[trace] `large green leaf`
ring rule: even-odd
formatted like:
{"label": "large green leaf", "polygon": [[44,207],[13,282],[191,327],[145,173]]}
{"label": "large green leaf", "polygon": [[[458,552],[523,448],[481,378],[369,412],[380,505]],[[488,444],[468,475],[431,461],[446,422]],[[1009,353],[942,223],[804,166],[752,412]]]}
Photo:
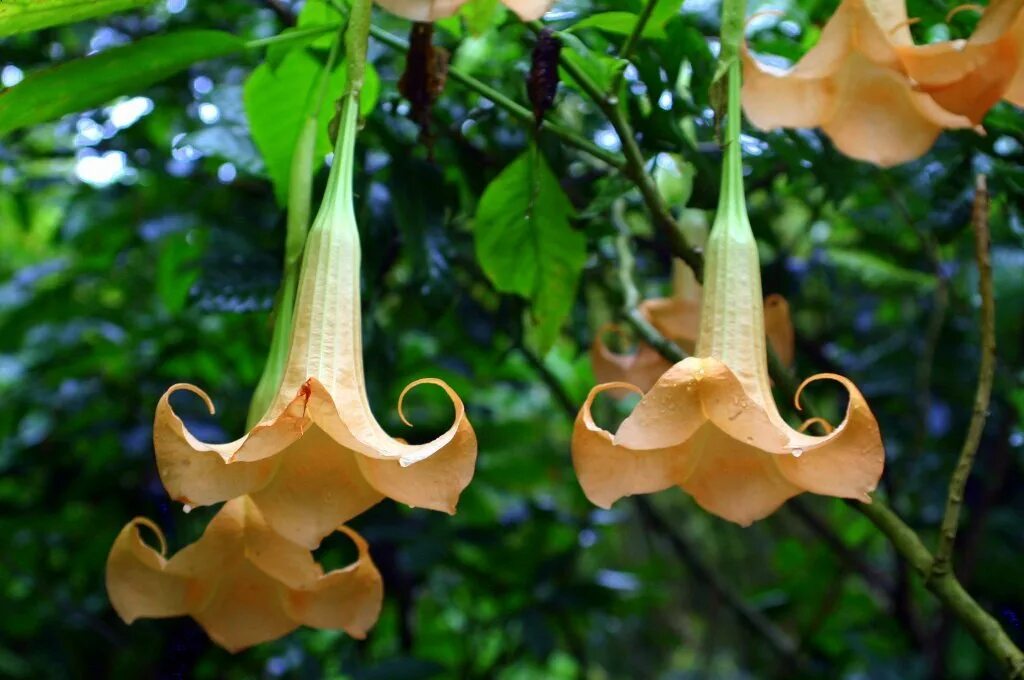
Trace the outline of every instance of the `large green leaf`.
{"label": "large green leaf", "polygon": [[487,186],[477,209],[475,223],[475,244],[478,258],[486,274],[498,290],[519,295],[530,300],[533,319],[537,326],[538,342],[545,351],[552,345],[564,320],[571,310],[578,280],[586,259],[586,247],[584,235],[573,229],[569,221],[573,208],[553,172],[539,154],[528,152],[521,155]]}
{"label": "large green leaf", "polygon": [[125,11],[152,3],[154,0],[0,0],[0,37],[83,20],[112,13]]}
{"label": "large green leaf", "polygon": [[174,33],[146,38],[132,44],[111,49],[90,57],[71,61],[30,75],[19,84],[0,94],[0,136],[24,127],[56,119],[63,115],[101,105],[118,96],[137,92],[184,69],[195,62],[232,53],[245,47],[242,40],[226,32],[200,30]]}
{"label": "large green leaf", "polygon": [[[591,15],[583,19],[572,26],[571,30],[575,31],[588,28],[595,28],[613,34],[627,36],[632,33],[638,20],[638,16],[634,13],[622,11],[612,11]],[[644,27],[642,34],[642,38],[658,40],[667,37],[661,25],[649,21]]]}

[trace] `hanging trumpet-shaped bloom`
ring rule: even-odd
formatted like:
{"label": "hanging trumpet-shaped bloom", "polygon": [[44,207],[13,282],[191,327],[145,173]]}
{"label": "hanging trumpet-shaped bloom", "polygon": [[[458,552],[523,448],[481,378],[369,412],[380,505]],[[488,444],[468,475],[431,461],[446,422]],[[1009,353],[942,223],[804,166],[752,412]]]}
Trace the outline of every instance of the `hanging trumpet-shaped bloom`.
{"label": "hanging trumpet-shaped bloom", "polygon": [[[638,311],[658,332],[688,353],[693,353],[699,332],[701,288],[688,266],[678,260],[673,263],[673,293],[671,297],[645,300],[638,307]],[[598,383],[626,382],[646,393],[673,364],[650,345],[641,342],[632,353],[622,354],[613,351],[604,341],[604,333],[618,331],[617,326],[607,325],[596,334],[590,350],[592,367]],[[768,341],[784,365],[792,365],[794,337],[787,301],[781,295],[771,294],[764,299],[765,324]],[[615,390],[612,395],[625,396],[628,390]]]}
{"label": "hanging trumpet-shaped bloom", "polygon": [[845,420],[827,436],[812,436],[791,428],[778,413],[769,382],[758,254],[744,204],[739,143],[739,66],[730,69],[728,140],[719,208],[706,251],[702,314],[696,354],[671,367],[644,396],[614,435],[597,426],[591,415],[591,403],[601,391],[629,386],[617,382],[593,388],[575,422],[572,444],[573,462],[582,488],[590,501],[605,508],[621,497],[679,486],[710,512],[743,525],[767,516],[789,498],[805,491],[867,501],[883,470],[884,454],[877,424],[860,392],[848,379],[830,374],[811,378],[803,384],[826,377],[840,382],[850,394]]}
{"label": "hanging trumpet-shaped bloom", "polygon": [[[898,45],[897,51],[903,64],[919,90],[926,93],[947,110],[967,117],[974,123],[980,123],[991,107],[1004,97],[1011,99],[1016,95],[1010,89],[1016,74],[1020,72],[1020,87],[1024,90],[1024,72],[1021,68],[1024,36],[1024,0],[994,0],[987,8],[969,40],[946,41],[922,46],[910,45]],[[966,4],[963,8],[975,8]]]}
{"label": "hanging trumpet-shaped bloom", "polygon": [[209,505],[247,494],[272,528],[286,538],[311,549],[338,526],[387,497],[414,506],[454,513],[457,498],[473,476],[477,448],[476,439],[459,397],[441,380],[423,379],[410,384],[399,399],[399,414],[407,390],[423,383],[437,384],[451,397],[455,412],[454,422],[446,432],[427,444],[410,445],[388,435],[374,418],[367,399],[362,360],[360,293],[360,248],[352,201],[352,179],[357,109],[349,96],[344,105],[335,159],[324,200],[308,235],[284,379],[270,408],[246,436],[227,444],[207,444],[192,436],[169,403],[172,393],[185,388],[203,397],[212,413],[214,407],[204,392],[190,385],[175,385],[159,400],[154,425],[154,442],[159,474],[171,498],[190,505]]}
{"label": "hanging trumpet-shaped bloom", "polygon": [[[383,594],[382,578],[371,560],[366,542],[354,531],[340,528],[357,546],[358,560],[350,566],[326,574],[306,549],[283,538],[270,529],[261,513],[246,496],[226,502],[198,540],[167,560],[165,539],[157,526],[145,518],[136,518],[122,529],[109,554],[106,571],[107,589],[112,605],[122,619],[129,624],[140,618],[162,618],[188,615],[195,619],[216,643],[233,652],[283,636],[301,625],[342,630],[362,640],[379,616]],[[162,547],[159,553],[144,542],[139,532],[142,525],[154,531]]]}
{"label": "hanging trumpet-shaped bloom", "polygon": [[[389,12],[410,20],[421,22],[431,22],[454,15],[468,0],[376,0],[379,5]],[[502,0],[503,4],[517,14],[522,20],[527,21],[538,19],[543,16],[554,3],[554,0]]]}
{"label": "hanging trumpet-shaped bloom", "polygon": [[744,74],[743,107],[750,121],[760,129],[820,127],[843,154],[883,166],[891,166],[917,158],[928,150],[944,128],[972,128],[971,119],[946,110],[927,94],[918,91],[905,72],[896,47],[913,45],[903,0],[844,0],[824,28],[817,44],[792,69],[782,70],[761,63],[743,47]]}

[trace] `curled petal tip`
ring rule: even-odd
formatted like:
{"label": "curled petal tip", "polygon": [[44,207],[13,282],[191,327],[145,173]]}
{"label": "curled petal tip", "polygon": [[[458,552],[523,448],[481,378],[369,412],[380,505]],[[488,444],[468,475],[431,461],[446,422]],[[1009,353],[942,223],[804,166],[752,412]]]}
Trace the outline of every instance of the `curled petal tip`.
{"label": "curled petal tip", "polygon": [[797,411],[802,411],[802,407],[800,400],[804,388],[810,384],[817,381],[827,379],[834,380],[841,383],[845,386],[849,386],[849,380],[842,376],[832,373],[821,373],[809,377],[804,380],[797,389],[794,395],[794,405]]}
{"label": "curled petal tip", "polygon": [[[397,408],[400,419],[407,426],[412,427],[412,423],[405,417],[403,409],[404,399],[409,392],[416,387],[423,384],[432,384],[441,387],[448,395],[456,409],[460,409],[462,405],[461,400],[448,384],[442,380],[435,378],[422,378],[409,383],[403,390],[398,399]],[[410,464],[402,461],[402,466]]]}
{"label": "curled petal tip", "polygon": [[176,383],[167,389],[162,400],[169,400],[171,395],[178,391],[188,391],[198,396],[202,399],[212,416],[216,413],[214,404],[205,391],[198,387],[188,383]]}
{"label": "curled petal tip", "polygon": [[133,519],[130,523],[130,525],[139,526],[137,525],[145,526],[153,532],[157,538],[160,545],[160,556],[166,556],[168,548],[165,536],[162,531],[156,523],[145,517],[140,516]]}

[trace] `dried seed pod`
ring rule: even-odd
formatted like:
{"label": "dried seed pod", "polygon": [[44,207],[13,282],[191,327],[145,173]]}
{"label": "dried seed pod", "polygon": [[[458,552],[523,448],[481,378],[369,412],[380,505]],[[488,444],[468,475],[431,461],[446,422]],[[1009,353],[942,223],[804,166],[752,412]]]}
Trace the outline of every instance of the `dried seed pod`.
{"label": "dried seed pod", "polygon": [[536,125],[538,129],[542,123],[544,115],[553,105],[559,81],[558,64],[562,44],[559,38],[547,29],[543,29],[538,36],[537,42],[532,53],[531,66],[527,82],[528,95],[532,105]]}
{"label": "dried seed pod", "polygon": [[410,102],[411,108],[409,116],[420,128],[420,140],[427,145],[432,156],[433,139],[430,127],[433,106],[443,91],[446,82],[450,55],[447,49],[432,44],[433,23],[413,23],[410,33],[410,45],[407,55],[406,66],[398,84],[399,92]]}

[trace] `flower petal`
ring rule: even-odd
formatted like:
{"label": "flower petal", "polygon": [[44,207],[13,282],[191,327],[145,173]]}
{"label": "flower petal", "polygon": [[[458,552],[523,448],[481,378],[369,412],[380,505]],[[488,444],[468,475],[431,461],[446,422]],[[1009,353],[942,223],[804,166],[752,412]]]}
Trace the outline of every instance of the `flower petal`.
{"label": "flower petal", "polygon": [[676,297],[645,300],[639,305],[638,309],[662,335],[679,345],[681,349],[688,354],[692,354],[699,334],[700,312],[700,299],[687,299]]}
{"label": "flower petal", "polygon": [[310,549],[316,548],[323,537],[331,533],[339,525],[357,516],[379,502],[384,497],[365,478],[358,461],[367,457],[340,446],[319,427],[312,425],[301,438],[278,455],[279,464],[274,475],[266,485],[249,494],[275,531],[287,539]]}
{"label": "flower petal", "polygon": [[699,372],[703,371],[700,359],[689,357],[669,368],[643,397],[630,414],[621,424],[614,437],[614,444],[638,451],[668,448],[679,445],[687,441],[706,419],[702,410],[696,388]]}
{"label": "flower petal", "polygon": [[[644,343],[639,343],[632,354],[619,354],[611,350],[603,340],[603,335],[613,327],[605,327],[596,332],[590,351],[592,368],[597,383],[622,382],[634,385],[644,392],[650,389],[667,369],[673,366],[671,362],[661,356],[655,349]],[[632,390],[616,390],[609,391],[610,396],[620,399],[630,394]]]}
{"label": "flower petal", "polygon": [[831,434],[821,437],[807,435],[793,430],[790,434],[789,449],[803,451],[799,456],[779,455],[775,459],[782,473],[788,480],[806,490],[815,493],[870,502],[869,495],[876,487],[884,468],[884,450],[878,424],[861,393],[849,379],[835,374],[822,374],[806,379],[797,394],[797,401],[803,388],[811,382],[822,379],[831,379],[839,382],[848,390],[849,398],[845,419]]}
{"label": "flower petal", "polygon": [[941,106],[950,112],[968,117],[974,124],[979,124],[988,112],[1004,95],[1020,63],[1020,54],[1017,42],[1009,36],[991,42],[976,42],[972,39],[965,44],[957,44],[963,41],[949,41],[927,45],[900,48],[900,56],[908,74],[917,84],[919,90],[928,94]]}
{"label": "flower petal", "polygon": [[344,569],[334,570],[320,578],[313,588],[292,592],[288,604],[289,612],[294,619],[309,627],[341,629],[356,639],[364,639],[379,617],[383,599],[383,582],[380,574],[370,557],[367,543],[359,534],[343,526],[338,529],[351,538],[358,550],[358,560]]}
{"label": "flower petal", "polygon": [[666,372],[638,404],[616,432],[614,442],[636,451],[685,445],[708,420],[738,442],[756,442],[759,448],[770,451],[783,450],[787,440],[773,423],[760,404],[746,393],[738,378],[719,360],[689,357]]}
{"label": "flower petal", "polygon": [[770,294],[764,298],[764,321],[768,342],[783,365],[792,366],[794,361],[795,353],[794,349],[795,341],[795,336],[788,303],[784,297],[778,294]]}
{"label": "flower petal", "polygon": [[945,110],[926,94],[913,91],[911,83],[900,73],[875,64],[859,54],[852,54],[836,76],[838,85],[837,100],[833,115],[820,125],[838,149],[848,156],[886,167],[913,160],[926,152],[944,128],[969,128],[973,125],[969,119]]}
{"label": "flower petal", "polygon": [[704,509],[727,520],[746,526],[771,514],[788,499],[800,493],[802,489],[787,480],[773,462],[774,455],[765,452],[758,447],[742,443],[709,423],[702,428],[691,445],[693,464],[687,476],[679,484]]}
{"label": "flower petal", "polygon": [[138,517],[129,522],[117,536],[109,554],[106,566],[106,585],[111,604],[122,620],[129,624],[139,618],[161,618],[185,615],[188,610],[186,603],[187,581],[179,576],[165,573],[166,559],[142,540],[138,527],[144,525],[156,534],[165,552],[166,544],[162,533],[156,525],[146,518]]}
{"label": "flower petal", "polygon": [[[269,480],[277,463],[268,457],[279,452],[301,436],[301,423],[291,409],[272,424],[260,424],[247,436],[227,444],[208,444],[200,441],[193,436],[174,412],[169,401],[171,395],[178,390],[192,391],[203,399],[213,413],[213,407],[209,397],[199,388],[186,384],[177,384],[168,389],[158,403],[154,423],[154,444],[158,469],[162,481],[171,498],[192,505],[207,505],[233,498],[259,488]],[[226,464],[244,450],[248,452],[245,458],[254,462],[234,464],[229,470]]]}
{"label": "flower petal", "polygon": [[387,11],[404,18],[419,22],[431,22],[454,15],[467,0],[377,0],[377,3]]}
{"label": "flower petal", "polygon": [[251,646],[279,638],[297,628],[299,624],[289,617],[284,605],[289,592],[284,586],[273,580],[249,561],[242,559],[228,577],[223,579],[203,609],[192,612],[192,616],[204,629],[212,640],[229,651],[236,652]]}
{"label": "flower petal", "polygon": [[659,491],[674,485],[673,465],[676,451],[672,449],[650,449],[637,451],[615,443],[611,434],[597,425],[593,420],[591,409],[594,398],[603,391],[619,388],[635,390],[637,388],[625,383],[611,383],[594,387],[581,408],[574,425],[571,447],[573,462],[578,480],[587,498],[597,506],[607,508],[622,496]]}
{"label": "flower petal", "polygon": [[524,21],[531,21],[541,18],[550,8],[554,4],[554,0],[501,0],[505,5],[514,12]]}
{"label": "flower petal", "polygon": [[284,635],[302,624],[323,628],[340,628],[362,638],[378,617],[382,598],[381,578],[370,558],[365,541],[352,531],[342,529],[356,544],[360,554],[354,565],[325,574],[308,551],[273,532],[254,503],[245,496],[229,501],[212,520],[199,540],[180,551],[169,561],[141,542],[135,525],[142,524],[155,528],[148,520],[137,519],[123,529],[110,552],[107,571],[108,590],[115,608],[128,623],[136,618],[191,615],[218,644],[233,652]]}
{"label": "flower petal", "polygon": [[835,106],[835,85],[831,78],[812,72],[807,73],[775,68],[761,63],[745,47],[742,51],[743,70],[742,102],[745,115],[753,125],[763,130],[784,127],[808,128],[817,127],[830,115]]}

